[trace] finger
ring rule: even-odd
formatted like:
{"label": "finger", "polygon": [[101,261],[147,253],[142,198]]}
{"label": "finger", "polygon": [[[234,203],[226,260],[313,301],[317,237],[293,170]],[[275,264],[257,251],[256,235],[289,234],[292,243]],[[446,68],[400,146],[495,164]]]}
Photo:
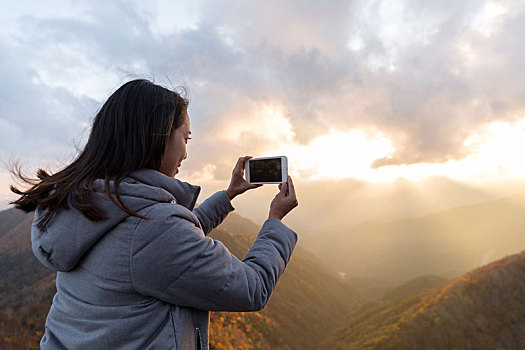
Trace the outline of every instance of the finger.
{"label": "finger", "polygon": [[246,157],[239,157],[237,162],[233,171],[233,173],[241,174],[243,169],[244,169],[244,164],[245,160],[243,159]]}
{"label": "finger", "polygon": [[254,157],[251,156],[245,156],[241,158],[243,159],[242,163],[242,169],[243,171],[245,170],[246,162],[250,159]]}
{"label": "finger", "polygon": [[289,189],[289,191],[291,195],[295,196],[295,189],[294,187],[292,178],[288,175],[287,182]]}

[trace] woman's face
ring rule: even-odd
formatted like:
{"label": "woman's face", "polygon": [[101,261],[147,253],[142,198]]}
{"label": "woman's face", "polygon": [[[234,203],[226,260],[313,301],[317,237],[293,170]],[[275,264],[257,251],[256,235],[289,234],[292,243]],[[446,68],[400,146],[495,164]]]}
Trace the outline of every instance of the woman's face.
{"label": "woman's face", "polygon": [[181,165],[182,161],[187,158],[186,146],[191,134],[189,117],[187,113],[184,113],[184,121],[182,125],[173,132],[168,142],[167,148],[162,161],[160,172],[168,176],[173,177],[178,173],[178,169]]}

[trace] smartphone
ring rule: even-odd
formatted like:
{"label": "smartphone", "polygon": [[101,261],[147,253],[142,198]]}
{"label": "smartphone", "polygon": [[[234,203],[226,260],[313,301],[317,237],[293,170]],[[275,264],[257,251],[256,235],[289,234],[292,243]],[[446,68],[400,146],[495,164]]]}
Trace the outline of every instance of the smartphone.
{"label": "smartphone", "polygon": [[276,184],[286,182],[288,174],[287,167],[287,156],[277,156],[275,157],[253,158],[248,160],[245,165],[246,179],[249,183],[256,184]]}

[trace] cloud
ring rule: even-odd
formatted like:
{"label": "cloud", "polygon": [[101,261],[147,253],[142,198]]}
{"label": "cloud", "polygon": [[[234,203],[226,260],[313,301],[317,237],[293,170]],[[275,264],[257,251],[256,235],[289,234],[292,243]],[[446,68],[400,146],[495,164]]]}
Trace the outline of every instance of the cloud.
{"label": "cloud", "polygon": [[[523,7],[509,2],[502,6],[515,6],[497,21],[489,22],[492,34],[489,38],[472,23],[485,8],[483,2],[441,2],[399,2],[393,6],[388,2],[375,1],[370,6],[363,2],[354,2],[349,6],[327,10],[306,2],[294,13],[289,12],[289,21],[281,21],[280,13],[290,9],[271,2],[265,3],[265,9],[255,8],[248,12],[222,5],[225,14],[214,11],[214,19],[227,23],[232,42],[243,50],[246,60],[253,64],[253,70],[262,70],[268,73],[248,87],[250,92],[262,90],[258,86],[272,86],[273,98],[280,99],[289,111],[288,115],[298,142],[305,143],[331,127],[346,129],[374,125],[392,140],[397,151],[387,158],[377,160],[373,166],[427,162],[442,162],[467,156],[463,141],[489,121],[515,119],[523,109],[519,87],[522,71],[517,64],[523,46]],[[290,41],[286,33],[294,33],[297,23],[305,29],[304,34],[294,35],[295,43]],[[358,46],[354,51],[340,38],[360,41]],[[320,27],[331,28],[328,36],[322,34]],[[469,47],[473,60],[466,57],[465,47]],[[262,91],[260,97],[272,92]],[[279,13],[274,18],[267,13]],[[293,17],[298,12],[300,19]]]}
{"label": "cloud", "polygon": [[[244,100],[272,100],[284,105],[297,143],[306,144],[332,129],[346,130],[373,126],[391,139],[396,151],[388,157],[377,159],[371,166],[376,167],[395,164],[440,163],[469,156],[464,141],[494,120],[512,120],[522,117],[524,104],[521,98],[520,86],[522,71],[519,67],[523,41],[524,6],[511,2],[502,3],[509,11],[500,12],[480,26],[478,18],[485,13],[488,2],[395,2],[335,2],[328,5],[312,2],[290,5],[269,1],[249,8],[218,2],[204,14],[202,23],[208,28],[217,28],[228,45],[213,48],[235,52],[226,66],[219,65],[221,72],[229,77],[219,77],[202,90],[208,102],[212,94],[224,101],[234,96],[237,104]],[[214,132],[220,132],[220,118],[214,109],[214,118],[204,117],[218,124]]]}
{"label": "cloud", "polygon": [[[13,154],[40,155],[66,152],[87,127],[97,108],[116,87],[135,76],[152,78],[165,85],[187,85],[191,94],[190,110],[195,137],[183,172],[226,180],[238,155],[268,152],[274,141],[271,128],[257,134],[261,119],[273,117],[263,111],[278,109],[281,117],[277,130],[284,126],[288,144],[307,145],[333,130],[374,129],[391,141],[395,152],[374,161],[374,168],[394,164],[439,163],[468,156],[465,140],[493,121],[510,121],[522,118],[525,107],[522,90],[525,31],[525,4],[511,1],[492,2],[420,1],[270,1],[251,3],[217,0],[193,4],[187,21],[182,20],[189,5],[183,5],[177,14],[160,2],[92,2],[71,12],[39,17],[37,8],[16,19],[17,27],[1,33],[0,54],[2,75],[0,119],[3,159]],[[225,130],[236,124],[243,126],[243,131],[224,139]],[[168,8],[174,12],[174,25],[170,26],[165,13],[160,11]]]}
{"label": "cloud", "polygon": [[4,161],[21,156],[42,160],[53,156],[60,159],[69,155],[72,142],[80,139],[87,126],[86,122],[87,118],[96,105],[95,101],[84,96],[77,97],[61,87],[50,87],[44,84],[40,78],[38,72],[31,67],[24,64],[30,52],[8,45],[0,45],[0,74],[4,80],[0,87],[0,138],[1,142],[0,157]]}

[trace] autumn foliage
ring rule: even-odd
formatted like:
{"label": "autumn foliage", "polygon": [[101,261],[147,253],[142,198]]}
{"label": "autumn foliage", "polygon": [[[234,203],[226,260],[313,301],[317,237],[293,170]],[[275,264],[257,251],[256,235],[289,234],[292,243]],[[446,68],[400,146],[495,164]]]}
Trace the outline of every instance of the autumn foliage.
{"label": "autumn foliage", "polygon": [[510,256],[475,270],[441,287],[427,289],[393,299],[381,299],[367,304],[351,312],[348,323],[339,329],[325,344],[326,348],[335,349],[525,349],[525,252]]}

